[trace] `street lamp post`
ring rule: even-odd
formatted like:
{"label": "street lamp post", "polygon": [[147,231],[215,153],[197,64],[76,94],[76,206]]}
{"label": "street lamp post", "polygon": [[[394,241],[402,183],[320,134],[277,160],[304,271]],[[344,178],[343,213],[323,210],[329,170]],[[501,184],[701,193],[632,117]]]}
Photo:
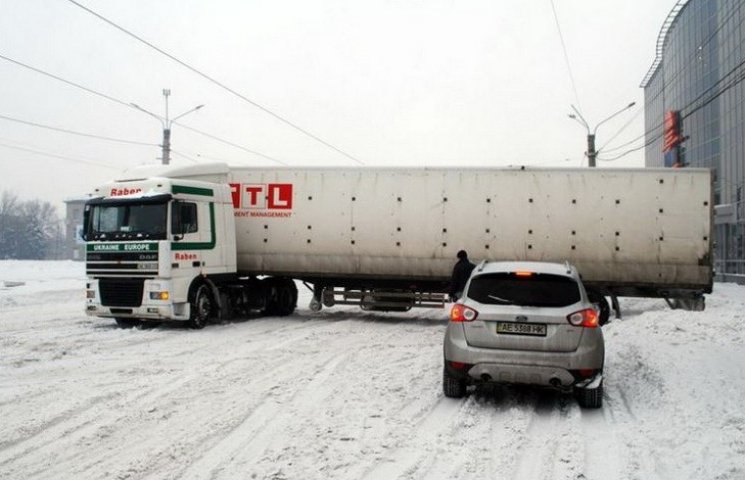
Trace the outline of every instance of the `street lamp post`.
{"label": "street lamp post", "polygon": [[170,158],[171,144],[170,140],[171,136],[171,126],[176,120],[185,116],[186,115],[202,108],[204,105],[199,105],[171,119],[169,118],[168,97],[170,94],[170,89],[163,89],[163,94],[165,98],[165,118],[162,117],[147,110],[134,103],[130,103],[131,106],[155,118],[160,121],[163,129],[162,154],[162,164],[167,166],[170,162]]}
{"label": "street lamp post", "polygon": [[575,113],[569,114],[568,117],[575,120],[579,123],[584,126],[587,132],[587,145],[588,167],[596,167],[596,162],[597,152],[595,148],[595,140],[597,131],[600,126],[601,125],[634,106],[636,102],[631,102],[625,107],[599,122],[596,126],[592,129],[576,107],[572,104],[571,107]]}

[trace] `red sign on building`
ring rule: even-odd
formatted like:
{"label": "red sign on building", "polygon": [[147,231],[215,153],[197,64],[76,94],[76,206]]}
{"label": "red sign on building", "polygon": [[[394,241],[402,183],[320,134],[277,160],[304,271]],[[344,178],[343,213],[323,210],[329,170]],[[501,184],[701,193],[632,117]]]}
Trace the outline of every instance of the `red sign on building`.
{"label": "red sign on building", "polygon": [[680,144],[684,139],[680,132],[680,115],[678,111],[669,111],[665,113],[664,122],[664,134],[663,153],[667,152]]}

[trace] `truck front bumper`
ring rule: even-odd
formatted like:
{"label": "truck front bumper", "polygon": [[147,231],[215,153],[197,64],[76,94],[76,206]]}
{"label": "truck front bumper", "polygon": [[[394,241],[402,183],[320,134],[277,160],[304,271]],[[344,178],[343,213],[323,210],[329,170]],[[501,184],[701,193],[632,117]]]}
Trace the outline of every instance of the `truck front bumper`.
{"label": "truck front bumper", "polygon": [[190,316],[190,310],[188,302],[174,302],[171,297],[172,287],[171,282],[167,280],[151,279],[145,279],[142,283],[142,289],[134,294],[130,293],[126,299],[123,295],[102,294],[101,286],[98,280],[94,279],[87,282],[86,297],[86,307],[85,311],[87,315],[108,318],[119,318],[158,321],[188,321]]}

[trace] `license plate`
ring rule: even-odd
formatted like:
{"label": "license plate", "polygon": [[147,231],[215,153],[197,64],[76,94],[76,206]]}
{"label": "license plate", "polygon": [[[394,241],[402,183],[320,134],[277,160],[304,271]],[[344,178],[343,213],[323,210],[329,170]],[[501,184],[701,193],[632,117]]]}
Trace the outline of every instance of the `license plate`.
{"label": "license plate", "polygon": [[547,328],[546,324],[519,323],[517,322],[497,322],[496,330],[498,334],[528,335],[537,336],[547,336]]}

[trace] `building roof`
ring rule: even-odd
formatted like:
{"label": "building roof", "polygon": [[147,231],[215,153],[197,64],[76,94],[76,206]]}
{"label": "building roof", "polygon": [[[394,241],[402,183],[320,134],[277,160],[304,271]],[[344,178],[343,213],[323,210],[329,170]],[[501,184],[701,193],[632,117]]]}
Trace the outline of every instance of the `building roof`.
{"label": "building roof", "polygon": [[677,20],[679,14],[689,2],[689,0],[678,0],[664,21],[657,39],[656,50],[656,56],[648,72],[642,81],[640,87],[645,88],[647,86],[661,64],[665,46],[667,43],[670,31]]}

